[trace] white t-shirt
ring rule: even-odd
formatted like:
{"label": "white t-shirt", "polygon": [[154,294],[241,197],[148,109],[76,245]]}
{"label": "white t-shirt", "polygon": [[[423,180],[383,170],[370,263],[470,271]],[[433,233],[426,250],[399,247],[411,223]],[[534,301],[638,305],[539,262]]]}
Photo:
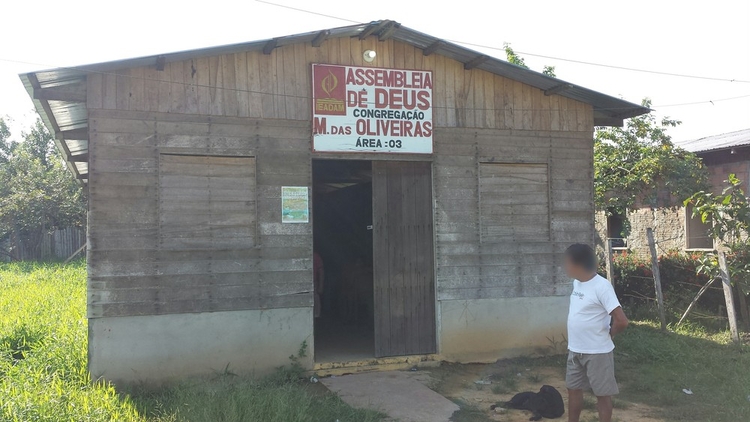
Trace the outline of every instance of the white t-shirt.
{"label": "white t-shirt", "polygon": [[609,334],[610,324],[610,313],[620,305],[613,288],[609,281],[597,274],[592,280],[584,282],[574,280],[572,293],[570,297],[570,303],[568,321],[568,349],[575,353],[592,354],[609,353],[615,348],[614,344]]}

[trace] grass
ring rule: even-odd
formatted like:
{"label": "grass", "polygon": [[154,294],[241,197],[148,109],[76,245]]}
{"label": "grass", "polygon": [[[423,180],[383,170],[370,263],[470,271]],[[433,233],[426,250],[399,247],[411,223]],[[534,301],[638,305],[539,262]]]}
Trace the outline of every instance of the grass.
{"label": "grass", "polygon": [[[711,422],[750,420],[750,350],[749,345],[739,346],[731,344],[727,331],[709,332],[697,325],[686,325],[671,333],[662,333],[655,322],[634,322],[617,340],[616,359],[618,380],[621,386],[621,394],[618,398],[634,402],[647,404],[659,409],[660,417],[670,420],[695,420]],[[692,389],[694,396],[683,393],[683,388]]]}
{"label": "grass", "polygon": [[[383,420],[383,415],[350,407],[328,392],[299,381],[293,368],[260,381],[224,373],[212,379],[193,380],[161,390],[117,391],[112,385],[90,380],[86,367],[85,264],[79,262],[63,266],[59,264],[0,264],[0,421],[19,422],[87,421],[162,422],[232,422],[247,421],[280,422],[351,421],[372,422]],[[675,332],[661,333],[653,321],[634,322],[628,330],[617,338],[616,361],[621,393],[615,401],[615,408],[625,409],[634,403],[650,405],[656,413],[652,416],[668,420],[692,420],[715,422],[750,420],[750,346],[732,345],[726,331],[709,330],[699,325],[686,324]],[[564,355],[537,359],[523,358],[506,361],[492,380],[491,391],[502,395],[516,391],[522,378],[537,384],[539,370],[546,367],[558,368],[562,377],[565,360]],[[453,417],[459,421],[486,421],[486,412],[469,403],[461,403],[463,410]],[[692,389],[693,395],[683,394],[682,388]]]}
{"label": "grass", "polygon": [[379,413],[351,408],[334,395],[319,387],[300,382],[293,367],[262,380],[257,380],[225,374],[209,379],[193,380],[161,390],[134,390],[126,394],[103,382],[92,382],[86,369],[87,356],[86,285],[85,263],[79,262],[67,265],[28,263],[0,264],[0,350],[0,421],[17,422],[55,422],[59,421],[92,422],[116,421],[129,422],[284,422],[351,421],[374,422],[385,418]]}

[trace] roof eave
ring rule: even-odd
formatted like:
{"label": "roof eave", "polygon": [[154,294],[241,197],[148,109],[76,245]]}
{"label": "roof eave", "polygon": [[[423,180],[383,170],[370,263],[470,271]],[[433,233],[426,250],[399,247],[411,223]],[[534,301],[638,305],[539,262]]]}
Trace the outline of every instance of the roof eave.
{"label": "roof eave", "polygon": [[37,72],[31,72],[18,75],[19,76],[37,111],[42,121],[47,129],[53,136],[57,150],[61,153],[68,168],[78,183],[85,184],[87,180],[87,174],[81,174],[78,169],[66,144],[61,131],[48,100],[40,99],[35,95],[35,91],[41,88],[36,76]]}

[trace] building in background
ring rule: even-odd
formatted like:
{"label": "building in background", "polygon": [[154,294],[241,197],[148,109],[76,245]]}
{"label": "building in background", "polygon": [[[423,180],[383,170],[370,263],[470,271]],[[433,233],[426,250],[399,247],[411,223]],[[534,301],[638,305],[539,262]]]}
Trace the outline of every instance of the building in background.
{"label": "building in background", "polygon": [[[635,211],[631,211],[627,217],[631,225],[629,235],[624,239],[622,235],[624,218],[618,215],[607,216],[602,212],[597,213],[597,243],[601,246],[605,245],[606,239],[611,239],[614,250],[628,250],[638,254],[648,254],[649,249],[646,234],[646,228],[650,227],[654,229],[655,237],[659,244],[659,254],[670,250],[687,251],[701,251],[714,249],[713,239],[707,234],[711,222],[703,223],[700,218],[694,218],[690,207],[665,208],[652,210],[646,206]],[[720,193],[726,185],[725,181],[730,174],[735,174],[743,183],[743,188],[747,194],[750,184],[750,129],[737,131],[678,143],[676,145],[694,153],[702,159],[709,173],[709,182],[714,192]]]}
{"label": "building in background", "polygon": [[[286,363],[306,343],[310,351],[300,362],[310,369],[354,371],[384,362],[410,365],[423,360],[484,361],[536,351],[564,333],[570,282],[560,269],[565,248],[572,243],[594,241],[593,126],[621,125],[623,119],[646,113],[649,109],[513,65],[386,20],[267,40],[100,64],[28,73],[20,76],[76,176],[88,186],[88,278],[89,366],[92,375],[123,383],[155,382],[224,370],[261,373]],[[320,318],[313,318],[313,250],[325,264]]]}

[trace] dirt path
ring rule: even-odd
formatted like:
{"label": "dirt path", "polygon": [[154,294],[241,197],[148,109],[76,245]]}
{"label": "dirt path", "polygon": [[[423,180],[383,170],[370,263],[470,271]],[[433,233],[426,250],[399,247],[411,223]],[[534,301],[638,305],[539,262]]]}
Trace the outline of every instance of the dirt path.
{"label": "dirt path", "polygon": [[[515,393],[523,391],[538,391],[541,385],[548,384],[558,389],[563,396],[567,406],[566,392],[562,368],[547,366],[538,362],[530,361],[525,364],[511,361],[504,361],[494,364],[483,365],[479,364],[464,365],[448,364],[429,370],[433,383],[432,388],[461,405],[462,411],[451,419],[457,422],[482,422],[491,421],[514,422],[529,421],[530,412],[514,410],[490,410],[491,405],[509,400]],[[650,407],[616,398],[615,403],[615,422],[663,422],[665,419],[653,418],[657,411]],[[597,422],[595,398],[588,393],[581,422]]]}

